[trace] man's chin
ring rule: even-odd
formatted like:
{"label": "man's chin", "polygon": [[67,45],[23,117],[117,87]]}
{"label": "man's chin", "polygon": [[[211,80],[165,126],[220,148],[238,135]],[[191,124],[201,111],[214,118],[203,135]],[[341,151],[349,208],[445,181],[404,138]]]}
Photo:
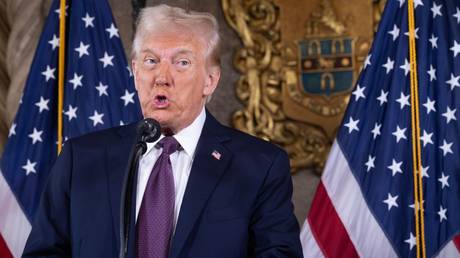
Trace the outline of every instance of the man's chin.
{"label": "man's chin", "polygon": [[166,114],[166,112],[154,112],[156,113],[144,115],[144,118],[151,118],[157,121],[159,121],[158,122],[162,128],[169,128],[173,126],[174,122],[173,123],[174,116],[170,114]]}
{"label": "man's chin", "polygon": [[144,113],[144,118],[150,118],[154,119],[160,123],[160,124],[169,120],[173,117],[174,117],[171,113],[171,111],[165,110],[158,110],[158,109],[156,110],[148,113]]}

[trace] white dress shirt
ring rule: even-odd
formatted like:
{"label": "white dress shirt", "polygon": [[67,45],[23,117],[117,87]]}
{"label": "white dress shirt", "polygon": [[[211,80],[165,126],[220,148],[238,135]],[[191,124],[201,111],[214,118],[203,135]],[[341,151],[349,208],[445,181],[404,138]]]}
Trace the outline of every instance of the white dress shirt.
{"label": "white dress shirt", "polygon": [[[190,125],[173,136],[179,143],[182,148],[170,155],[175,188],[175,202],[173,226],[173,233],[175,229],[180,209],[186,187],[190,173],[198,141],[202,131],[206,117],[205,107]],[[164,136],[163,135],[155,142],[151,143],[147,143],[147,151],[141,158],[139,164],[136,198],[136,221],[138,215],[145,190],[150,174],[156,161],[162,153],[162,149],[156,145]]]}

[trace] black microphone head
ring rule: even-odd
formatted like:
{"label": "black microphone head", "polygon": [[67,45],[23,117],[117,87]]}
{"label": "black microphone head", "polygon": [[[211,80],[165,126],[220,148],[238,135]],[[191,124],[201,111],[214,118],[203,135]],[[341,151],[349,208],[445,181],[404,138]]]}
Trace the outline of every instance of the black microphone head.
{"label": "black microphone head", "polygon": [[161,127],[158,121],[155,120],[151,118],[148,118],[141,120],[138,124],[137,128],[137,132],[140,137],[141,141],[146,142],[153,142],[157,140],[160,137],[161,133]]}

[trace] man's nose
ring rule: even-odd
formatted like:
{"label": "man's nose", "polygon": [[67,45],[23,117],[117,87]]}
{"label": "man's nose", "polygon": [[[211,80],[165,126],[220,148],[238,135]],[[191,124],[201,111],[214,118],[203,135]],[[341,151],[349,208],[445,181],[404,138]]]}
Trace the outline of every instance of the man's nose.
{"label": "man's nose", "polygon": [[159,67],[157,70],[157,75],[156,73],[154,84],[155,82],[155,86],[170,86],[171,84],[172,77],[171,77],[169,64],[168,64],[164,62],[160,62]]}

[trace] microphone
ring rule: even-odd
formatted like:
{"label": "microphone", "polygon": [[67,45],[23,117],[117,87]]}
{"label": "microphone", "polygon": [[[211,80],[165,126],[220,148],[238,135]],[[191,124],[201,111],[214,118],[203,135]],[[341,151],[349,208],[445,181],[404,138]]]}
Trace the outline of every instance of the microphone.
{"label": "microphone", "polygon": [[120,244],[119,257],[124,258],[128,256],[129,235],[132,218],[131,211],[133,204],[134,182],[137,174],[140,157],[147,151],[147,142],[151,143],[157,140],[161,134],[161,128],[159,122],[151,118],[146,118],[146,119],[139,121],[137,125],[136,136],[136,143],[133,148],[130,155],[129,162],[127,166],[121,195],[120,210]]}
{"label": "microphone", "polygon": [[142,149],[142,155],[146,152],[147,148],[146,142],[150,143],[155,141],[160,137],[161,133],[161,128],[159,122],[151,118],[147,118],[145,119],[140,121],[137,125],[137,138],[138,140],[136,145],[140,145],[141,146],[137,146]]}

